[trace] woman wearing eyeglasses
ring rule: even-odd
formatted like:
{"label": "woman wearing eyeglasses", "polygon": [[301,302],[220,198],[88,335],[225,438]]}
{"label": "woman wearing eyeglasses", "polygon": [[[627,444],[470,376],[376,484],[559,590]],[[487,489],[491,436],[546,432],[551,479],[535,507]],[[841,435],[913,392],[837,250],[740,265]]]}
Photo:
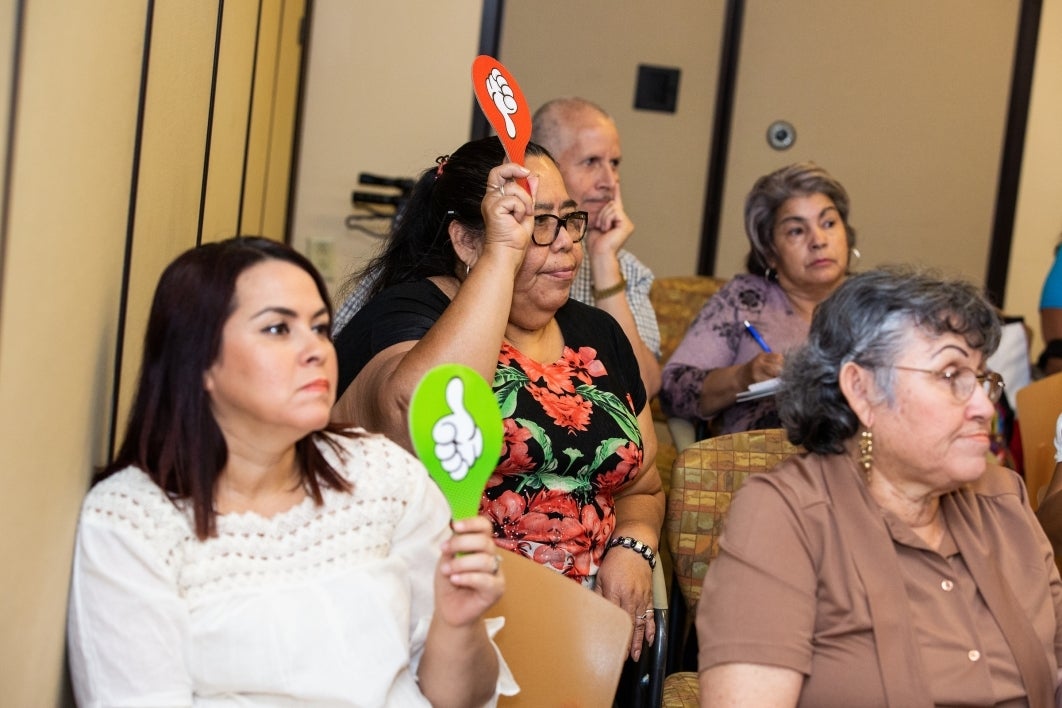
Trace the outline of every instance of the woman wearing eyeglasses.
{"label": "woman wearing eyeglasses", "polygon": [[847,276],[855,251],[856,233],[849,223],[850,199],[843,185],[823,168],[811,162],[789,164],[757,179],[746,198],[744,215],[749,246],[746,274],[738,274],[705,304],[663,369],[660,402],[666,414],[708,427],[713,435],[780,426],[774,397],[738,399],[752,385],[779,376],[786,353],[805,342],[814,308],[836,290]]}
{"label": "woman wearing eyeglasses", "polygon": [[[544,149],[532,143],[527,150],[526,168],[507,162],[500,142],[494,137],[470,142],[422,174],[385,249],[363,272],[376,274],[375,295],[337,335],[340,398],[332,417],[379,431],[411,449],[407,423],[409,401],[418,382],[434,366],[445,363],[466,364],[492,383],[504,421],[504,451],[481,501],[481,512],[493,521],[496,544],[526,556],[596,590],[629,612],[636,624],[631,654],[638,659],[643,637],[652,638],[651,577],[663,514],[663,497],[655,464],[656,441],[647,399],[631,345],[614,319],[601,311],[569,299],[570,285],[581,262],[588,217],[570,198],[555,162]],[[526,178],[530,194],[517,181]]]}
{"label": "woman wearing eyeglasses", "polygon": [[1022,481],[1014,472],[988,463],[989,426],[1004,383],[984,366],[999,341],[1000,325],[992,306],[969,284],[913,270],[888,269],[852,276],[815,312],[806,346],[787,358],[779,400],[781,417],[791,441],[807,449],[766,474],[751,476],[733,500],[717,558],[707,571],[697,618],[702,706],[1053,706],[1062,641],[1062,587],[1049,544],[1030,509]]}

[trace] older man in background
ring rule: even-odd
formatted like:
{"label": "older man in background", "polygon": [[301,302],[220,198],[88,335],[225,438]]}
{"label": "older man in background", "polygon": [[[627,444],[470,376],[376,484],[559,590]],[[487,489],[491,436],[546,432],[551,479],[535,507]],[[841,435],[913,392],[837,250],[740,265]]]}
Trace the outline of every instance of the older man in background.
{"label": "older man in background", "polygon": [[624,209],[620,193],[619,167],[621,160],[620,138],[614,121],[600,106],[581,98],[557,98],[542,105],[533,116],[532,140],[547,148],[557,161],[569,194],[589,216],[589,228],[585,242],[586,256],[571,288],[572,298],[608,312],[617,320],[632,344],[648,396],[653,397],[660,388],[660,337],[656,317],[648,296],[654,273],[623,247],[635,229]]}

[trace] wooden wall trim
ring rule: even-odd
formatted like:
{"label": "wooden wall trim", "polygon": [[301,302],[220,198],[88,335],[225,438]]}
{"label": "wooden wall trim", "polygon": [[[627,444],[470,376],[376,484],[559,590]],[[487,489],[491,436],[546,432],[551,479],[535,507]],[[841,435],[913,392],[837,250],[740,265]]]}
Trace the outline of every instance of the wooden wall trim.
{"label": "wooden wall trim", "polygon": [[1002,308],[1006,291],[1022,166],[1042,8],[1042,0],[1022,0],[1018,23],[1005,134],[1000,164],[998,188],[985,279],[986,293],[993,303]]}
{"label": "wooden wall trim", "polygon": [[744,11],[744,0],[728,0],[723,29],[723,40],[721,44],[718,81],[710,146],[708,171],[697,272],[702,275],[713,275],[715,271],[717,245],[723,205],[723,194],[726,182],[726,169],[740,51]]}

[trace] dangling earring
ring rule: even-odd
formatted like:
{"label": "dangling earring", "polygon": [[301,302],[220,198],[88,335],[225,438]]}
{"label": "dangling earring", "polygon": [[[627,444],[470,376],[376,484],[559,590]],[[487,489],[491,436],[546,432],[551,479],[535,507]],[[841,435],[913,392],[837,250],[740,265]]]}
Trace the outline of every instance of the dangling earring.
{"label": "dangling earring", "polygon": [[773,282],[773,278],[774,270],[770,267],[766,267],[764,273],[764,279],[769,283]]}
{"label": "dangling earring", "polygon": [[470,269],[471,265],[466,263],[466,279],[468,278],[470,271]]}
{"label": "dangling earring", "polygon": [[870,472],[873,460],[873,433],[868,429],[862,431],[859,443],[859,460],[864,470],[864,476],[869,483]]}

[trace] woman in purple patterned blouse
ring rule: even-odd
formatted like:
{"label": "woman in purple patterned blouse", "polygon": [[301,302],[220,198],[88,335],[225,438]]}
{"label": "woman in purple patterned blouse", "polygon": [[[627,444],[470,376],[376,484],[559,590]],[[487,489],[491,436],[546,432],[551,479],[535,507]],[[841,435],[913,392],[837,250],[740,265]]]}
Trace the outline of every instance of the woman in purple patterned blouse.
{"label": "woman in purple patterned blouse", "polygon": [[[848,224],[849,198],[843,186],[818,165],[808,162],[789,165],[758,179],[746,199],[745,222],[751,249],[747,258],[748,274],[739,274],[708,301],[663,369],[660,398],[665,413],[699,423],[707,420],[713,435],[780,426],[773,396],[738,402],[737,395],[755,383],[779,376],[786,352],[805,341],[813,310],[844,281],[855,246],[855,230]],[[745,320],[760,334],[769,352],[747,331]]]}

